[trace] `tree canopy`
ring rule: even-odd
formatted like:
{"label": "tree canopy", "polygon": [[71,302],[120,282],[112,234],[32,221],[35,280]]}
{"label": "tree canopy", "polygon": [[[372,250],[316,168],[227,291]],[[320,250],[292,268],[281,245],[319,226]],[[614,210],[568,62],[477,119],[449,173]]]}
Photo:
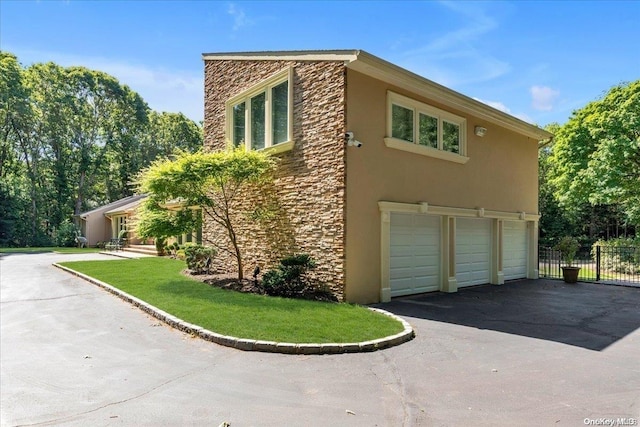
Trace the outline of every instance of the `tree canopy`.
{"label": "tree canopy", "polygon": [[81,67],[63,67],[54,63],[37,63],[25,68],[12,53],[0,51],[0,181],[0,199],[3,205],[3,219],[0,223],[0,245],[25,245],[48,244],[58,228],[79,213],[133,194],[132,181],[139,171],[157,158],[171,156],[176,149],[194,151],[200,148],[203,140],[201,127],[181,114],[151,111],[141,96],[106,73]]}
{"label": "tree canopy", "polygon": [[602,99],[590,103],[583,108],[574,112],[569,121],[557,130],[553,151],[549,159],[552,164],[551,177],[550,181],[554,191],[554,195],[564,209],[571,210],[586,203],[592,206],[614,205],[620,207],[630,224],[640,225],[640,80],[634,82],[613,87]]}
{"label": "tree canopy", "polygon": [[[200,208],[207,217],[226,231],[229,245],[220,245],[212,241],[218,250],[229,252],[237,262],[239,279],[243,278],[243,260],[237,237],[236,223],[238,216],[245,213],[246,207],[242,207],[242,196],[251,184],[257,184],[268,180],[274,164],[272,159],[262,152],[240,149],[208,153],[199,152],[182,154],[174,160],[164,160],[155,162],[140,174],[138,191],[147,194],[143,209],[139,214],[137,232],[144,237],[158,237],[162,238],[186,232],[195,223],[194,208]],[[170,202],[174,202],[172,207],[166,206]]]}

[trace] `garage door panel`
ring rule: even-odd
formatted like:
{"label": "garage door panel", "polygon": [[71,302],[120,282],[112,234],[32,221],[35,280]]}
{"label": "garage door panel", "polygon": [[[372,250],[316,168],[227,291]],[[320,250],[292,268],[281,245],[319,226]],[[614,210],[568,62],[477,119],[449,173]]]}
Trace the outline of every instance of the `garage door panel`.
{"label": "garage door panel", "polygon": [[405,295],[411,293],[413,286],[414,281],[413,278],[398,278],[393,281],[394,286],[393,291],[398,295]]}
{"label": "garage door panel", "polygon": [[440,264],[440,218],[434,216],[414,214],[392,213],[391,217],[390,254],[390,278],[391,296],[397,296],[439,290]]}
{"label": "garage door panel", "polygon": [[528,250],[527,231],[527,224],[523,221],[505,221],[503,227],[503,272],[505,280],[512,280],[526,277],[527,269]]}
{"label": "garage door panel", "polygon": [[405,267],[407,268],[395,268],[390,270],[390,278],[393,279],[409,279],[415,276],[413,268],[409,267]]}
{"label": "garage door panel", "polygon": [[439,232],[438,235],[418,235],[414,236],[414,244],[418,247],[426,248],[428,250],[434,250],[433,246],[434,240],[440,239],[439,238]]}
{"label": "garage door panel", "polygon": [[479,219],[457,218],[456,223],[456,279],[458,287],[462,287],[488,283],[490,279],[491,229],[491,222],[486,219]]}
{"label": "garage door panel", "polygon": [[439,273],[439,269],[427,267],[423,267],[425,268],[419,268],[414,270],[414,274],[416,278],[423,277],[421,278],[430,277],[437,277],[438,273]]}
{"label": "garage door panel", "polygon": [[424,266],[426,266],[421,268],[432,268],[439,267],[439,254],[431,254],[433,255],[418,256],[414,257],[418,265]]}
{"label": "garage door panel", "polygon": [[407,246],[392,246],[390,250],[390,255],[392,258],[411,257],[414,255],[414,247],[410,245],[405,245]]}
{"label": "garage door panel", "polygon": [[412,237],[411,233],[402,233],[396,232],[398,233],[393,234],[390,239],[390,243],[392,247],[401,246],[410,246],[413,244]]}
{"label": "garage door panel", "polygon": [[414,257],[408,256],[404,257],[395,257],[391,259],[391,264],[392,266],[391,271],[398,269],[404,268],[408,268],[412,267],[413,263],[414,263],[413,258]]}

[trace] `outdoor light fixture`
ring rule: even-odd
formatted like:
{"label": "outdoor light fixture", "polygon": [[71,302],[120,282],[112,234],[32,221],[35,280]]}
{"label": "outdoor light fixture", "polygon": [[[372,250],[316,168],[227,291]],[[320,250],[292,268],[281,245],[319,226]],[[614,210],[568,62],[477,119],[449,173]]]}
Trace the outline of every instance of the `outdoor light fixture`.
{"label": "outdoor light fixture", "polygon": [[474,131],[475,135],[479,137],[484,137],[487,131],[488,130],[484,127],[480,126],[475,126]]}

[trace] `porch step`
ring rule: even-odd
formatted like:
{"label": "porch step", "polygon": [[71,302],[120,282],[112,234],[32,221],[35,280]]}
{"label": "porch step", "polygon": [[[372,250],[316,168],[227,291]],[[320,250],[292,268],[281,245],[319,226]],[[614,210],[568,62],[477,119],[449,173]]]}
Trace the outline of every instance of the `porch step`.
{"label": "porch step", "polygon": [[155,245],[132,245],[125,246],[122,251],[151,255],[155,256],[157,255],[157,251]]}

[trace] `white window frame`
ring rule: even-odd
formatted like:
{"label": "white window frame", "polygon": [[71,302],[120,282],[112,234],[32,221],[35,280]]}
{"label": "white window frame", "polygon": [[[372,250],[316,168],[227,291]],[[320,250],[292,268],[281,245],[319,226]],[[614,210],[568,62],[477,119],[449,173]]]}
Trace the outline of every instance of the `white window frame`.
{"label": "white window frame", "polygon": [[[265,147],[259,150],[275,154],[291,150],[294,144],[293,135],[293,68],[289,67],[280,71],[256,85],[230,98],[226,103],[226,134],[227,144],[232,147],[234,139],[233,112],[233,107],[239,104],[245,102],[245,134],[243,138],[246,150],[251,150],[252,143],[251,138],[251,122],[250,118],[251,110],[251,98],[265,92]],[[272,125],[272,104],[271,100],[273,88],[283,83],[288,81],[288,96],[287,115],[288,119],[287,128],[287,138],[284,142],[273,144]]]}
{"label": "white window frame", "polygon": [[118,238],[121,231],[128,231],[128,214],[122,214],[120,215],[116,215],[111,217],[112,227],[112,238]]}
{"label": "white window frame", "polygon": [[[467,156],[466,119],[451,113],[402,95],[389,91],[387,93],[387,125],[386,129],[387,135],[384,140],[387,147],[401,150],[462,164],[466,163],[470,159]],[[396,105],[413,111],[413,142],[392,137],[392,105]],[[437,148],[425,146],[419,144],[419,115],[420,113],[437,119]],[[459,126],[460,131],[459,140],[459,153],[455,153],[443,150],[443,122],[445,121]]]}

